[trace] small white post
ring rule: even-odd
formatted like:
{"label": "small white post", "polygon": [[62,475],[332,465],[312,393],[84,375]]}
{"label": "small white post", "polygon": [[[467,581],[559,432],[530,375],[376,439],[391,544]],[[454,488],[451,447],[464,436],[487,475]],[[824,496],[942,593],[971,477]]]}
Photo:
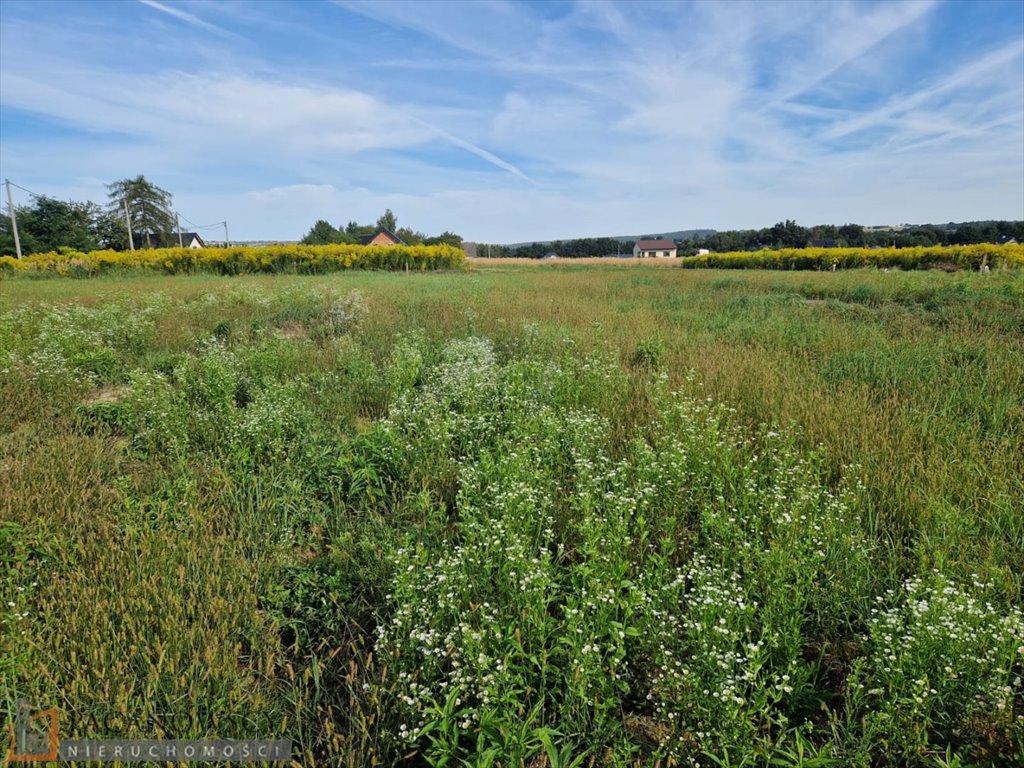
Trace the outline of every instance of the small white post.
{"label": "small white post", "polygon": [[124,201],[124,207],[130,248],[133,252],[135,249],[132,231],[132,225],[127,198]]}
{"label": "small white post", "polygon": [[19,234],[17,226],[16,215],[11,192],[11,184],[9,179],[5,179],[10,218],[11,218],[13,234],[17,258],[21,260],[22,256]]}

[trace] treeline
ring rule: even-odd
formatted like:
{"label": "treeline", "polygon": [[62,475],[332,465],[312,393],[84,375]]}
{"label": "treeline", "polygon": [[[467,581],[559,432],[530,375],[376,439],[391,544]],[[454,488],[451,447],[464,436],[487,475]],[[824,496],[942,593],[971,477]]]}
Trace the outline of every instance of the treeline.
{"label": "treeline", "polygon": [[374,225],[362,225],[350,220],[344,227],[336,227],[323,219],[316,221],[308,233],[299,242],[304,245],[359,244],[366,238],[371,237],[380,230],[385,230],[395,235],[406,245],[451,245],[459,248],[464,240],[458,234],[446,231],[440,235],[431,237],[407,227],[398,227],[396,215],[388,208]]}
{"label": "treeline", "polygon": [[477,244],[477,256],[499,258],[509,257],[524,258],[542,258],[551,252],[562,258],[603,257],[620,255],[631,256],[635,241],[623,241],[608,237],[602,238],[589,238],[543,243],[534,243],[516,246],[481,244]]}
{"label": "treeline", "polygon": [[[68,248],[81,252],[88,252],[96,250],[127,250],[129,246],[127,229],[123,218],[92,202],[63,201],[43,196],[35,199],[32,205],[15,206],[20,243],[23,254],[42,253]],[[14,255],[16,251],[11,219],[6,215],[0,218],[0,255]]]}
{"label": "treeline", "polygon": [[[911,226],[898,230],[869,229],[857,224],[801,226],[791,219],[762,229],[722,231],[685,240],[676,240],[679,256],[694,256],[702,249],[720,253],[818,247],[835,248],[903,248],[981,244],[985,243],[1002,244],[1012,239],[1024,243],[1024,221],[994,221]],[[514,245],[476,244],[477,257],[493,257],[542,258],[551,252],[563,258],[605,257],[619,255],[631,255],[635,241],[604,237]]]}
{"label": "treeline", "polygon": [[803,227],[790,219],[759,230],[741,230],[717,232],[682,245],[679,252],[680,256],[695,255],[700,248],[714,252],[757,251],[765,249],[820,247],[890,247],[900,248],[991,243],[998,244],[1014,239],[1024,243],[1024,221],[994,221],[939,225],[920,225],[897,230],[872,230],[856,224]]}
{"label": "treeline", "polygon": [[[175,241],[171,233],[176,229],[175,217],[171,207],[172,195],[141,176],[108,184],[109,201],[105,207],[89,201],[64,201],[45,196],[36,196],[31,204],[14,206],[22,255],[67,250],[82,253],[97,251],[126,251],[131,248],[125,217],[125,207],[129,211],[136,236],[135,249]],[[318,220],[300,242],[304,245],[331,245],[358,244],[381,229],[391,232],[405,245],[446,245],[461,247],[463,237],[449,231],[433,237],[406,227],[399,227],[394,213],[389,209],[372,225],[363,225],[351,220],[345,227],[335,227],[325,220]],[[17,253],[10,216],[1,216],[0,221],[0,255],[13,256]]]}
{"label": "treeline", "polygon": [[[176,215],[172,208],[173,195],[140,175],[135,177],[118,180],[106,185],[108,201],[105,207],[92,202],[66,201],[33,194],[32,204],[15,206],[18,238],[23,255],[61,251],[84,253],[96,251],[127,251],[133,246],[127,225],[130,220],[136,248],[149,248],[173,241],[172,233],[177,229]],[[14,256],[17,252],[13,224],[8,215],[0,218],[0,256]]]}

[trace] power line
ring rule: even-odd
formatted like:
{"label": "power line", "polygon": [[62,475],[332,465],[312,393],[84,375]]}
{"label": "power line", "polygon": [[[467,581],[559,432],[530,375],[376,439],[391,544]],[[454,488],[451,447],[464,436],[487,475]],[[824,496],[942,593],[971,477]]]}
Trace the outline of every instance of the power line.
{"label": "power line", "polygon": [[44,195],[40,195],[32,191],[13,182],[9,182],[10,186],[15,187],[37,198],[41,199],[47,197]]}
{"label": "power line", "polygon": [[[221,221],[208,225],[197,225],[179,212],[173,212],[188,224],[197,230],[207,230],[218,229],[223,227],[225,231],[225,242],[228,242],[227,225],[227,220]],[[8,205],[13,215],[13,203],[10,197],[10,187],[14,187],[28,194],[37,199],[51,199],[45,195],[41,195],[18,184],[5,180],[8,187]],[[125,200],[126,212],[128,216],[127,207],[127,200]]]}
{"label": "power line", "polygon": [[181,215],[179,211],[178,214],[184,222],[197,229],[210,229],[219,228],[225,225],[223,221],[219,222],[209,225],[197,225],[182,214]]}
{"label": "power line", "polygon": [[[209,225],[196,225],[177,211],[176,215],[197,230],[203,229],[208,230],[223,227],[224,229],[224,242],[225,246],[230,246],[230,241],[228,231],[227,221],[226,220]],[[180,232],[180,223],[179,225],[179,234]]]}
{"label": "power line", "polygon": [[[221,221],[208,225],[197,225],[179,212],[178,213],[185,222],[198,229],[212,229],[222,227],[225,222]],[[36,198],[44,198],[49,196],[37,193],[22,186],[14,182],[10,182],[10,186],[14,187],[23,191]]]}

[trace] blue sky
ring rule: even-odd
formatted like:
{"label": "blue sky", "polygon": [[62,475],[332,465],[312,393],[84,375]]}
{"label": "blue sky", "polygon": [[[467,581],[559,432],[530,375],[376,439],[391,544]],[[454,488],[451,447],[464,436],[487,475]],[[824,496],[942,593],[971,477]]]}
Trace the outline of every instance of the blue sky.
{"label": "blue sky", "polygon": [[298,239],[315,220],[371,222],[389,206],[403,225],[431,233],[452,229],[468,239],[497,242],[709,228],[759,228],[789,217],[801,223],[889,224],[1024,218],[1024,3],[1020,2],[592,2],[199,2],[166,0],[71,2],[0,0],[0,175],[34,191],[60,198],[104,200],[104,183],[141,173],[174,194],[175,209],[199,225],[227,218],[233,239]]}

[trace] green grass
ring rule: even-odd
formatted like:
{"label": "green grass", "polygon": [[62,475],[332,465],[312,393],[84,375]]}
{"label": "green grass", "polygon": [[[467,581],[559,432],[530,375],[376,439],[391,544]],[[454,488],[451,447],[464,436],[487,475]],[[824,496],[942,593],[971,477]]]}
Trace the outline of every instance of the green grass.
{"label": "green grass", "polygon": [[112,276],[88,280],[7,279],[0,284],[0,707],[12,714],[18,697],[58,708],[64,737],[290,737],[302,765],[718,765],[1004,765],[1024,755],[1024,616],[1024,279],[1014,273],[762,273],[485,264],[464,274],[343,273],[326,276]]}

